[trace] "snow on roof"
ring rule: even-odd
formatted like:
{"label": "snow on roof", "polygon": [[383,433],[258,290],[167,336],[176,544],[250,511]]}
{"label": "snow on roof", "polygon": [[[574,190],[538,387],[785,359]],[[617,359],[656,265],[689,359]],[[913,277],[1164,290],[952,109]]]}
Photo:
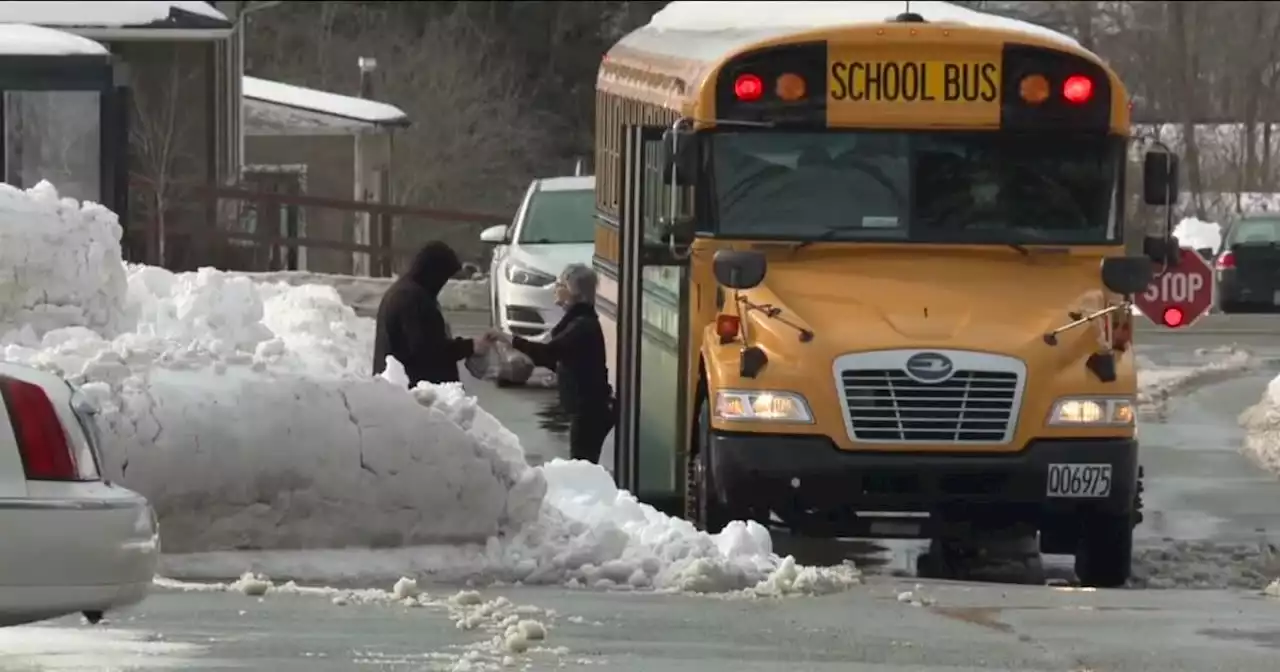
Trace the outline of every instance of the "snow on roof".
{"label": "snow on roof", "polygon": [[[92,40],[65,32],[33,25],[13,24],[0,24],[0,55],[36,55],[40,56],[97,55],[106,56],[109,52],[104,46]],[[0,2],[0,7],[7,3]]]}
{"label": "snow on roof", "polygon": [[41,1],[7,0],[0,3],[0,23],[24,23],[48,26],[71,27],[136,27],[151,26],[176,28],[185,27],[211,28],[221,24],[228,28],[231,24],[227,17],[208,3],[194,0],[156,1]]}
{"label": "snow on roof", "polygon": [[[905,11],[906,2],[885,0],[823,1],[799,0],[782,1],[698,0],[678,0],[669,3],[653,16],[648,26],[658,30],[701,32],[740,31],[780,31],[880,23]],[[1024,21],[971,10],[949,2],[916,0],[910,3],[910,10],[932,22],[952,22],[977,27],[1003,29],[1035,35],[1078,47],[1077,41],[1067,35]]]}
{"label": "snow on roof", "polygon": [[244,76],[242,91],[244,98],[302,111],[311,112],[376,126],[401,126],[409,124],[408,116],[400,109],[392,105],[376,101],[322,91],[249,76]]}
{"label": "snow on roof", "polygon": [[595,185],[595,176],[563,176],[561,177],[555,177],[543,178],[539,180],[539,189],[543,191],[565,191],[588,190],[594,189]]}

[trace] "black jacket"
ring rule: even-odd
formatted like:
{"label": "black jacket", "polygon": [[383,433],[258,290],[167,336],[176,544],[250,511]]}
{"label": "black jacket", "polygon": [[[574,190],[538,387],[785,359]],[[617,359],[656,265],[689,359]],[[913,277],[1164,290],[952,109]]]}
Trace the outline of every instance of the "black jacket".
{"label": "black jacket", "polygon": [[517,336],[512,337],[512,347],[529,356],[538,366],[555,370],[561,406],[569,413],[588,411],[608,411],[612,393],[608,380],[608,372],[603,334],[595,308],[589,304],[575,304],[567,309],[564,316],[552,329],[550,339],[545,343],[534,342]]}
{"label": "black jacket", "polygon": [[434,241],[424,246],[414,259],[409,270],[392,284],[381,300],[377,314],[373,370],[375,375],[384,371],[386,355],[392,355],[404,365],[411,386],[420,381],[439,383],[459,381],[458,362],[473,354],[473,340],[464,338],[453,338],[438,303],[438,295],[450,278],[461,269],[461,264],[456,254],[444,242]]}

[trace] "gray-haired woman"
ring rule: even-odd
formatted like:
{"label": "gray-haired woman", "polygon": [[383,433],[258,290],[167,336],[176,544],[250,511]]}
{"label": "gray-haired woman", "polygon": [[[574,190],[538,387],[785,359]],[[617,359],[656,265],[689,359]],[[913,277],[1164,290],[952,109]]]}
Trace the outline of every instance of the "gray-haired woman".
{"label": "gray-haired woman", "polygon": [[616,412],[609,383],[603,334],[595,308],[597,276],[591,268],[582,264],[571,264],[562,271],[555,285],[556,303],[564,308],[564,317],[553,327],[548,342],[541,343],[492,331],[487,335],[490,340],[507,340],[517,350],[527,355],[538,365],[556,371],[561,406],[570,416],[570,444],[571,458],[598,463],[603,443],[616,421]]}

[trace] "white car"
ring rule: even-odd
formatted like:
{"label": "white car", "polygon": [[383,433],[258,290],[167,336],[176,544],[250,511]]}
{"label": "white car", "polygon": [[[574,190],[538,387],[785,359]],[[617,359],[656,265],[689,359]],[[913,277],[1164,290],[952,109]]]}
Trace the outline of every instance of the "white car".
{"label": "white car", "polygon": [[540,178],[532,183],[511,226],[492,226],[481,233],[480,240],[494,245],[490,271],[492,293],[491,310],[492,324],[505,331],[536,341],[546,341],[552,328],[561,318],[564,312],[555,304],[553,288],[556,278],[567,265],[573,263],[591,264],[594,250],[595,205],[593,176]]}
{"label": "white car", "polygon": [[104,612],[140,602],[149,592],[160,551],[158,525],[152,508],[143,496],[102,479],[96,412],[86,398],[57,375],[0,361],[0,410],[0,533],[0,627],[28,623],[80,612],[91,622],[98,622]]}

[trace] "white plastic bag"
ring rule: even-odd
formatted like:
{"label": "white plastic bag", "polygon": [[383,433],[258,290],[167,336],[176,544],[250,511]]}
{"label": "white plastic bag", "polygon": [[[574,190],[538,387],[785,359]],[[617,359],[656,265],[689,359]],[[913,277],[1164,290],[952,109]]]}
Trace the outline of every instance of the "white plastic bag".
{"label": "white plastic bag", "polygon": [[532,359],[500,341],[491,344],[485,352],[474,354],[465,360],[465,365],[470,374],[479,379],[522,385],[530,379],[535,367]]}

